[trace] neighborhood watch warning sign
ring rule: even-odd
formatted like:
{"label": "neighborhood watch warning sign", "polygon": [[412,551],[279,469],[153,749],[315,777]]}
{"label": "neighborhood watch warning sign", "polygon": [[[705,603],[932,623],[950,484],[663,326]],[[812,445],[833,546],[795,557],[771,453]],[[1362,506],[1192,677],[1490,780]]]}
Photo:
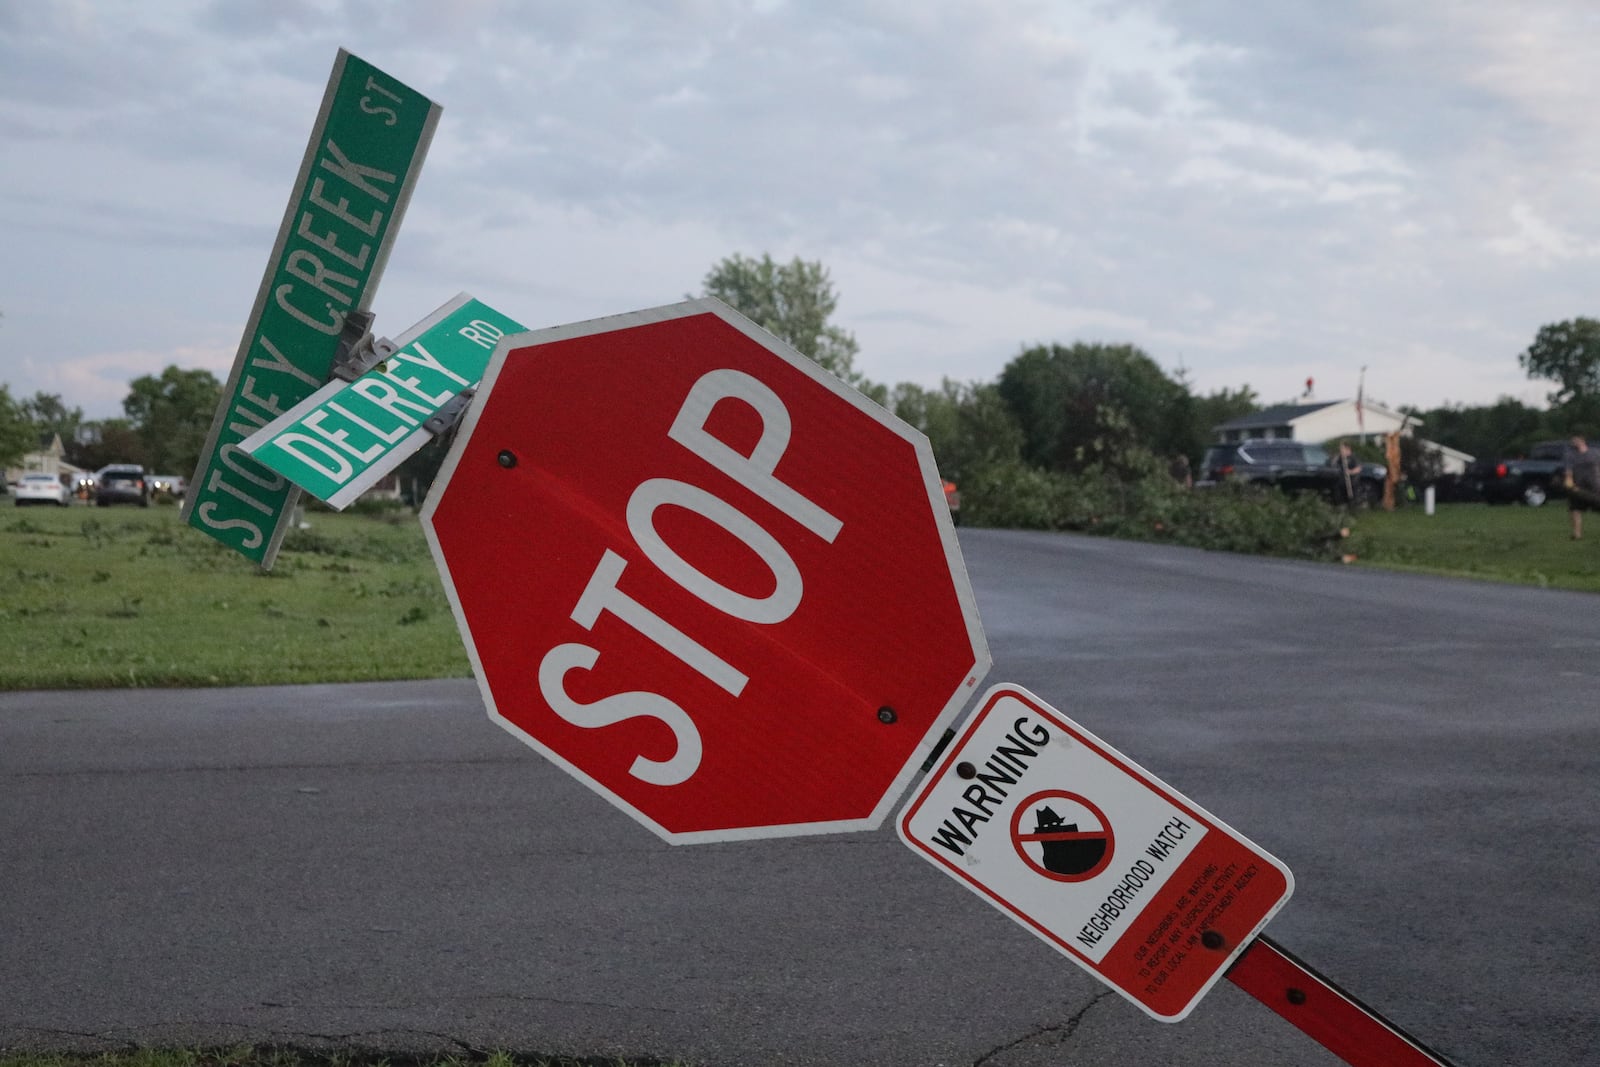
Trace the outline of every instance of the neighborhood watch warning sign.
{"label": "neighborhood watch warning sign", "polygon": [[1293,875],[1277,860],[1020,686],[1001,685],[990,690],[967,726],[900,816],[899,833],[907,845],[1162,1021],[1183,1019],[1292,893]]}

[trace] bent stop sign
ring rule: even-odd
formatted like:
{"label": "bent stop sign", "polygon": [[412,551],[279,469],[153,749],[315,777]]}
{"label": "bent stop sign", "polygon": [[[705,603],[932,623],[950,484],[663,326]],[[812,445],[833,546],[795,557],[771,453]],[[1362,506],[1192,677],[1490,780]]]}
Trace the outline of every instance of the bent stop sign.
{"label": "bent stop sign", "polygon": [[989,656],[927,439],[719,302],[696,301],[503,339],[422,515],[490,716],[670,842],[707,841],[874,828],[879,825],[919,764],[989,668]]}

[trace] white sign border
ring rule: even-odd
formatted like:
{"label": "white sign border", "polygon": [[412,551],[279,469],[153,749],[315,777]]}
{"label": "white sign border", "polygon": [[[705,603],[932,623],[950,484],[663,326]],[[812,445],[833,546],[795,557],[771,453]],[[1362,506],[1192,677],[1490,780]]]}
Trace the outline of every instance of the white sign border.
{"label": "white sign border", "polygon": [[[216,410],[191,483],[199,481],[204,473],[213,468],[221,436],[258,334],[272,285],[295,224],[303,198],[310,185],[312,169],[326,136],[326,128],[350,57],[376,69],[376,65],[339,46],[276,237]],[[369,310],[388,263],[442,115],[442,105],[425,96],[429,106],[404,182],[395,194],[390,222],[379,245],[367,282],[351,310]],[[292,485],[273,524],[257,566],[266,571],[272,569],[299,504],[300,488]],[[188,492],[180,509],[180,522],[193,526],[192,514],[200,499],[200,493]]]}
{"label": "white sign border", "polygon": [[[1016,923],[1157,1021],[1176,1024],[1187,1017],[1291,898],[1295,889],[1295,878],[1286,864],[1211,812],[1140,765],[1025,687],[1004,681],[990,687],[975,706],[975,710],[917,792],[910,796],[895,821],[896,831],[904,845],[992,907],[1013,919]],[[1037,921],[1010,902],[998,888],[985,883],[933,851],[906,830],[914,810],[950,771],[963,747],[983,721],[986,713],[1005,697],[1011,697],[1069,723],[1073,731],[1093,749],[1146,786],[1200,820],[1257,853],[1283,875],[1286,884],[1283,894],[1246,935],[1231,947],[1218,966],[1176,1015],[1159,1014],[1129,991],[1107,980],[1093,963],[1060,942]]]}
{"label": "white sign border", "polygon": [[[363,472],[322,501],[337,510],[343,510],[427,443],[434,435],[420,426],[389,449]],[[354,383],[334,378],[298,404],[242,441],[239,447],[276,474],[284,474],[255,456],[256,452],[312,411],[349,389]],[[399,351],[418,339],[447,317],[476,298],[463,291],[394,339],[395,349]],[[457,396],[468,387],[455,390]],[[300,492],[310,492],[297,485]]]}
{"label": "white sign border", "polygon": [[[670,844],[697,844],[876,830],[892,812],[912,780],[962,708],[968,705],[993,663],[928,438],[722,301],[709,297],[506,336],[500,340],[484,374],[476,396],[439,471],[419,517],[459,629],[487,712],[493,721]],[[530,736],[499,713],[432,520],[511,351],[712,313],[914,446],[965,624],[974,660],[961,685],[956,688],[869,816],[860,819],[677,833],[661,825],[549,747]]]}

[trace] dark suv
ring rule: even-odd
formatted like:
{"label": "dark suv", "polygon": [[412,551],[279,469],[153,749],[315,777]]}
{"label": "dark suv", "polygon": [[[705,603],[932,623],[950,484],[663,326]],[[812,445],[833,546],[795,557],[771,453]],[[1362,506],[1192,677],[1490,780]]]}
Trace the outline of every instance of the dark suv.
{"label": "dark suv", "polygon": [[1478,460],[1468,467],[1467,476],[1479,486],[1482,498],[1490,504],[1519,502],[1531,507],[1540,507],[1551,497],[1566,495],[1562,475],[1570,461],[1570,445],[1565,441],[1540,442],[1528,450],[1526,457]]}
{"label": "dark suv", "polygon": [[[1267,439],[1248,439],[1236,443],[1213,445],[1205,452],[1197,485],[1209,485],[1229,479],[1251,484],[1268,485],[1290,492],[1315,491],[1336,500],[1345,496],[1341,472],[1321,445],[1291,440]],[[1387,470],[1380,464],[1364,463],[1351,488],[1357,500],[1371,502],[1381,497]]]}
{"label": "dark suv", "polygon": [[94,499],[97,506],[108,506],[113,503],[129,503],[148,508],[150,501],[150,493],[147,476],[142,466],[116,464],[102,468],[96,475]]}

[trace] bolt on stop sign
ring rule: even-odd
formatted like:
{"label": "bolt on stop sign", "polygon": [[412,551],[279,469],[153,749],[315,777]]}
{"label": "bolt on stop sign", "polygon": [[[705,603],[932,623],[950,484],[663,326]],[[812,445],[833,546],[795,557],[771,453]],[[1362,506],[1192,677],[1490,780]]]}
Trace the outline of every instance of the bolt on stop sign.
{"label": "bolt on stop sign", "polygon": [[989,654],[927,439],[717,300],[695,301],[503,339],[421,516],[491,717],[671,843],[698,842],[876,828],[990,665]]}

